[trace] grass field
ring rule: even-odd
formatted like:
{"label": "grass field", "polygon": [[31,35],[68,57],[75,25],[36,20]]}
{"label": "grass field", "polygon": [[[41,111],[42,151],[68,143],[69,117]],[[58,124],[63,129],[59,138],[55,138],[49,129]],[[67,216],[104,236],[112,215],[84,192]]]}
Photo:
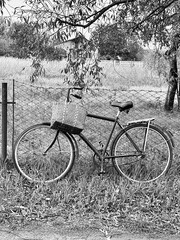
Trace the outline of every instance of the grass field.
{"label": "grass field", "polygon": [[[109,61],[105,60],[101,62],[100,61],[100,65],[103,69],[102,73],[103,73],[101,80],[104,87],[117,88],[121,87],[138,86],[142,86],[161,87],[166,86],[165,79],[161,77],[155,72],[147,68],[147,66],[142,62],[135,62]],[[11,79],[13,78],[19,81],[28,82],[30,77],[34,70],[32,66],[32,60],[17,59],[9,57],[0,57],[1,64],[0,69],[0,79]],[[61,61],[49,61],[51,62],[46,61],[42,62],[45,71],[44,75],[39,77],[36,84],[53,85],[64,85],[63,82],[64,75],[60,72],[64,67],[66,63],[64,59]]]}
{"label": "grass field", "polygon": [[[131,183],[110,171],[101,178],[97,174],[92,163],[92,159],[82,158],[76,163],[71,174],[64,180],[47,186],[34,184],[30,184],[23,180],[12,167],[8,165],[0,171],[0,220],[1,224],[7,224],[13,227],[17,227],[35,221],[50,222],[55,225],[68,224],[75,228],[85,228],[89,227],[98,229],[102,232],[110,234],[118,229],[127,230],[133,232],[139,232],[155,234],[176,234],[180,232],[180,223],[179,219],[180,207],[180,177],[179,154],[175,156],[172,168],[167,176],[153,183],[144,185]],[[58,98],[60,93],[52,89],[43,90],[37,88],[35,93],[29,86],[29,78],[33,71],[30,60],[19,60],[11,58],[0,58],[1,63],[0,68],[0,79],[5,80],[9,80],[14,79],[19,82],[27,83],[27,86],[23,87],[20,83],[16,85],[16,97],[18,112],[15,119],[19,121],[18,130],[24,124],[37,122],[37,118],[41,115],[43,119],[49,109],[49,99]],[[137,89],[141,88],[146,89],[158,89],[166,87],[165,81],[155,73],[147,69],[142,62],[121,62],[103,61],[102,64],[104,73],[106,77],[102,78],[103,85],[109,90],[95,93],[91,98],[91,107],[96,111],[112,113],[107,111],[108,105],[108,101],[114,96],[114,92],[108,89],[120,88],[125,89],[133,88]],[[156,102],[147,99],[147,95],[142,95],[144,100],[138,99],[138,91],[133,92],[135,101],[141,103],[128,115],[131,119],[142,113],[147,116],[151,115],[159,117],[160,123],[165,123],[170,126],[176,122],[176,129],[179,129],[179,114],[175,113],[168,115],[163,112],[158,96]],[[65,63],[63,62],[44,62],[45,76],[40,77],[35,84],[43,86],[63,86],[63,77],[61,71]],[[98,132],[98,126],[95,122],[92,126],[89,133],[92,138],[93,131]],[[117,91],[115,97],[122,98],[122,93]],[[125,95],[123,99],[130,99],[130,95]]]}

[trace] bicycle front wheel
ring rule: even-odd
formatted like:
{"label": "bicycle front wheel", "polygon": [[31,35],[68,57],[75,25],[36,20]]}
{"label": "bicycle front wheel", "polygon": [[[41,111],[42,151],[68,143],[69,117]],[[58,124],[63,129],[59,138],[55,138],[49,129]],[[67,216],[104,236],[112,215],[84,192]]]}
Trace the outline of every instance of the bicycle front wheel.
{"label": "bicycle front wheel", "polygon": [[54,130],[50,128],[50,123],[45,123],[41,124],[38,124],[30,127],[20,134],[20,135],[16,141],[14,151],[14,160],[16,168],[23,177],[32,182],[44,182],[48,183],[56,181],[61,179],[65,177],[70,171],[74,163],[75,157],[75,148],[71,137],[66,133],[60,131]]}
{"label": "bicycle front wheel", "polygon": [[113,157],[112,161],[114,166],[118,173],[122,175],[131,181],[138,182],[150,182],[156,180],[168,171],[171,165],[173,155],[172,150],[172,146],[170,140],[167,135],[163,132],[159,126],[155,125],[150,125],[148,130],[147,139],[146,138],[147,124],[143,123],[137,123],[128,126],[117,134],[112,144],[111,150],[111,154]]}

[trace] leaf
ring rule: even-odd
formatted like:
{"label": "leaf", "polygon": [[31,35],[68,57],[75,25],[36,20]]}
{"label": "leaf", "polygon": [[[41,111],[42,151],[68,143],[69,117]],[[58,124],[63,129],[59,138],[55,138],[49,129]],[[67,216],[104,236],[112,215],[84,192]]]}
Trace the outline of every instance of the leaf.
{"label": "leaf", "polygon": [[80,10],[79,8],[79,13],[82,17],[83,13],[81,9]]}
{"label": "leaf", "polygon": [[4,0],[0,0],[0,8],[3,8],[5,5],[5,1]]}
{"label": "leaf", "polygon": [[86,6],[87,9],[91,12],[92,11],[90,7]]}

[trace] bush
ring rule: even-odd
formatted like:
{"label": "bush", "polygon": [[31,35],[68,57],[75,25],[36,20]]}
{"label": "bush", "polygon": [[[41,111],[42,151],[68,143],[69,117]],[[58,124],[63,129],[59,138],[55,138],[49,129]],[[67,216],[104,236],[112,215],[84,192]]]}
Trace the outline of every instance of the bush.
{"label": "bush", "polygon": [[11,51],[10,48],[10,43],[7,39],[3,38],[1,38],[0,41],[0,56],[4,56],[9,55]]}
{"label": "bush", "polygon": [[62,60],[62,58],[66,57],[66,51],[62,49],[56,48],[52,46],[47,46],[44,51],[45,51],[45,59],[52,61],[55,60]]}
{"label": "bush", "polygon": [[12,44],[10,45],[11,53],[10,55],[14,57],[21,58],[37,57],[42,60],[42,59],[53,60],[60,60],[67,55],[64,49],[58,49],[53,46],[53,44],[49,45],[49,39],[47,35],[43,35],[36,31],[36,30],[33,25],[28,24],[24,23],[13,23],[11,27],[8,34],[9,34],[9,38],[12,40]]}

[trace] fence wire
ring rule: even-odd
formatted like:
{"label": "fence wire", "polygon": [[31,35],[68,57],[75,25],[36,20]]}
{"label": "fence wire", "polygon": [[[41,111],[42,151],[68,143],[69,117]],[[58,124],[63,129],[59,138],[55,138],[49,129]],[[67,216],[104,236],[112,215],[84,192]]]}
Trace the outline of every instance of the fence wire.
{"label": "fence wire", "polygon": [[[134,104],[133,110],[132,108],[128,114],[122,112],[120,118],[121,123],[125,125],[129,121],[146,118],[155,118],[155,122],[161,126],[169,129],[173,134],[176,147],[175,146],[175,151],[178,155],[180,144],[180,130],[179,113],[177,110],[177,101],[175,101],[175,109],[173,113],[168,113],[164,111],[164,103],[166,95],[166,91],[148,90],[134,89],[128,90],[118,89],[90,88],[84,95],[83,102],[89,113],[110,117],[116,117],[117,109],[110,106],[110,102],[114,100],[121,101],[121,102],[132,100]],[[43,122],[49,122],[51,118],[51,109],[53,102],[62,99],[66,100],[67,88],[46,87],[33,85],[15,81],[15,100],[14,133],[15,140],[23,130],[32,125]],[[88,118],[87,116],[84,133],[88,138],[97,148],[101,148],[105,143],[109,133],[112,123],[96,119]],[[12,130],[13,122],[12,105],[8,105],[8,149],[10,149],[12,144]],[[86,145],[76,136],[80,149],[81,158],[92,154]],[[12,81],[8,81],[8,101],[12,101],[13,96]]]}

